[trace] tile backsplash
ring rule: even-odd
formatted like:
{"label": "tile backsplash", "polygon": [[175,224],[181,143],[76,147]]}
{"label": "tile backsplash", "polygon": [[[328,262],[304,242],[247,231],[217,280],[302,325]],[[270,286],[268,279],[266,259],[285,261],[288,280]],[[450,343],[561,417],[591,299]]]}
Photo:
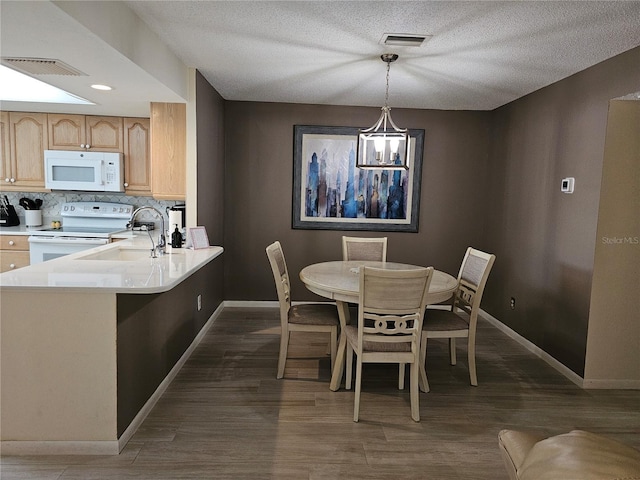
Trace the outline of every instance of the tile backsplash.
{"label": "tile backsplash", "polygon": [[[136,208],[143,206],[152,206],[161,212],[165,218],[165,222],[168,222],[167,208],[178,204],[184,204],[184,201],[165,201],[157,200],[151,197],[129,196],[118,194],[71,192],[36,193],[30,192],[1,192],[2,195],[6,195],[10,203],[14,206],[22,224],[24,224],[24,210],[19,204],[19,200],[24,197],[34,200],[41,199],[43,203],[41,208],[44,220],[49,221],[53,219],[61,220],[60,213],[62,204],[69,202],[89,201],[119,203],[132,205]],[[160,227],[158,217],[149,211],[142,211],[136,219],[137,220],[148,221],[156,223],[156,228]]]}

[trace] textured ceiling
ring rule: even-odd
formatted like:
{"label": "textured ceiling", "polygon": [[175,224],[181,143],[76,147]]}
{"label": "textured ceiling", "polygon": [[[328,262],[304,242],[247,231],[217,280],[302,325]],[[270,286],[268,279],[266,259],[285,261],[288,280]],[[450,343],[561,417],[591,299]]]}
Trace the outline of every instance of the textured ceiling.
{"label": "textured ceiling", "polygon": [[[126,2],[188,66],[197,67],[224,98],[234,100],[375,106],[383,103],[386,65],[378,58],[381,53],[393,51],[401,57],[392,65],[390,76],[390,105],[394,107],[490,110],[634,47],[640,45],[640,2],[554,1],[536,2],[530,1],[502,2],[380,1],[208,2]],[[384,33],[425,34],[434,36],[422,47],[384,47],[379,42]]]}
{"label": "textured ceiling", "polygon": [[[83,2],[1,0],[0,48],[2,55],[57,58],[87,73],[89,78],[54,78],[51,82],[99,104],[86,110],[102,114],[148,115],[148,101],[175,101],[176,92],[147,68],[135,63],[135,52],[126,52],[105,41],[105,34],[124,27],[105,14],[114,4],[121,13],[127,5],[186,66],[197,68],[226,100],[369,106],[380,106],[384,103],[386,65],[378,58],[382,52],[394,52],[401,56],[390,68],[389,106],[425,109],[491,110],[623,52],[640,45],[640,1],[574,1],[516,1],[512,2],[440,1],[153,1]],[[423,47],[391,47],[378,44],[384,33],[433,35]],[[107,94],[89,90],[88,83],[114,83],[117,89]],[[67,106],[47,105],[41,111],[70,111]],[[38,106],[4,104],[5,109],[30,109]],[[137,34],[135,21],[126,27],[128,36]],[[79,4],[86,4],[82,13]]]}

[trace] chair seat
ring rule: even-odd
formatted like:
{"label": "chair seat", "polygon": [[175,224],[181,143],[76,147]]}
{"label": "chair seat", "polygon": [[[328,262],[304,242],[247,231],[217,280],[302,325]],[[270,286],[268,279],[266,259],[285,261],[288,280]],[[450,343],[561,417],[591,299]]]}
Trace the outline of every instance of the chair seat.
{"label": "chair seat", "polygon": [[339,325],[339,319],[336,306],[333,304],[301,304],[291,306],[291,307],[288,313],[288,321],[293,324],[308,325],[320,325],[335,326]]}
{"label": "chair seat", "polygon": [[[396,343],[386,342],[376,342],[363,340],[363,350],[366,352],[411,352],[411,342],[400,342]],[[345,332],[349,341],[357,345],[358,335],[358,327],[353,325],[347,325],[345,328]]]}
{"label": "chair seat", "polygon": [[459,315],[449,310],[427,309],[424,316],[422,331],[442,331],[465,330],[469,330],[469,324]]}

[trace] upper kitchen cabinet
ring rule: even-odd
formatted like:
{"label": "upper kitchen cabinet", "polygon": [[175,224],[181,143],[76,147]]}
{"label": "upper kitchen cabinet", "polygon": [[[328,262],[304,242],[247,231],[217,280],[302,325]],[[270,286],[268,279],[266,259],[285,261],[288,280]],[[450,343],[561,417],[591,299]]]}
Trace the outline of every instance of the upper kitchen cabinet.
{"label": "upper kitchen cabinet", "polygon": [[[47,133],[47,114],[43,113],[9,112],[3,112],[2,119],[2,159],[1,163],[2,175],[2,190],[9,191],[45,191],[44,184],[44,159],[43,152],[48,148]],[[8,124],[8,146],[6,129]]]}
{"label": "upper kitchen cabinet", "polygon": [[9,113],[4,111],[0,111],[0,177],[4,183],[11,177],[10,163],[10,151],[9,120]]}
{"label": "upper kitchen cabinet", "polygon": [[119,117],[74,115],[75,114],[48,114],[48,133],[49,149],[56,150],[89,150],[124,153],[123,119]]}
{"label": "upper kitchen cabinet", "polygon": [[152,175],[152,196],[157,199],[166,200],[184,200],[186,196],[186,105],[179,103],[151,103],[151,149]]}
{"label": "upper kitchen cabinet", "polygon": [[150,144],[150,119],[146,118],[124,118],[124,171],[125,191],[126,195],[147,196],[152,196],[151,185]]}

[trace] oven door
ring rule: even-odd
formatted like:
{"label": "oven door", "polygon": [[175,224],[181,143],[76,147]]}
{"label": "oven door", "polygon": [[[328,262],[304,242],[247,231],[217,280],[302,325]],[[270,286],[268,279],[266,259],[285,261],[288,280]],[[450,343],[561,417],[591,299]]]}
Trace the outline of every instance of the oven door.
{"label": "oven door", "polygon": [[64,236],[30,236],[28,240],[30,245],[30,264],[32,265],[80,251],[89,249],[106,244],[110,241],[106,238],[62,237]]}

